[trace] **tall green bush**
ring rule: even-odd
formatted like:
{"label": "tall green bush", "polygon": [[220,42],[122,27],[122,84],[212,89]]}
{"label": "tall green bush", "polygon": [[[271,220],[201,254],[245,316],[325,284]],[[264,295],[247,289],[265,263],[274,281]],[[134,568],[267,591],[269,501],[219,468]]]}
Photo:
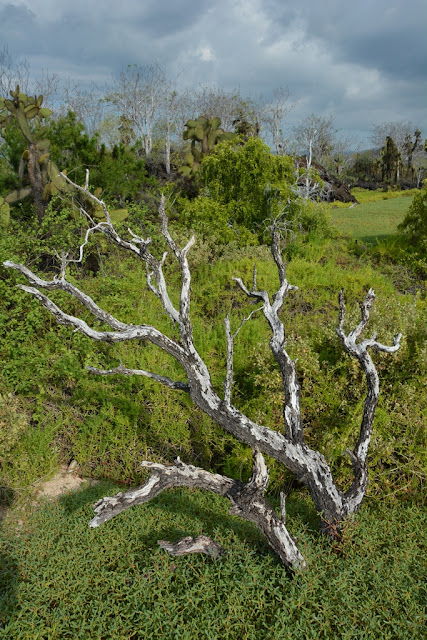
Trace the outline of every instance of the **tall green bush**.
{"label": "tall green bush", "polygon": [[252,137],[244,144],[239,144],[229,141],[219,144],[214,153],[209,155],[202,163],[201,180],[209,196],[220,204],[237,206],[234,220],[252,230],[258,225],[262,225],[266,218],[274,217],[280,213],[285,205],[297,206],[297,197],[291,188],[294,182],[294,166],[290,157],[273,155],[268,147],[260,138]]}
{"label": "tall green bush", "polygon": [[240,244],[254,244],[263,239],[265,231],[273,219],[281,216],[286,225],[292,225],[296,220],[300,211],[300,202],[297,194],[293,187],[295,170],[292,160],[288,157],[273,155],[267,145],[260,138],[252,137],[245,143],[241,141],[224,141],[216,146],[214,152],[202,159],[200,174],[200,195],[190,202],[181,200],[182,217],[185,223],[193,227],[204,235],[216,238],[218,242],[226,243],[233,239],[237,240]]}
{"label": "tall green bush", "polygon": [[398,228],[402,231],[409,235],[412,244],[422,250],[427,250],[427,180],[426,185],[420,192],[415,195],[407,213],[404,219]]}

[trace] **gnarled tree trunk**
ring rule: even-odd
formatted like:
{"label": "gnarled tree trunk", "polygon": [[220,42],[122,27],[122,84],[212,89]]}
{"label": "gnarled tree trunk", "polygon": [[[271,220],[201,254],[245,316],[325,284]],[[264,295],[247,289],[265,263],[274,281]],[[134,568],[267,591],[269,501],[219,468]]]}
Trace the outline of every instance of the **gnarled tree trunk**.
{"label": "gnarled tree trunk", "polygon": [[[230,512],[256,524],[286,567],[293,569],[304,569],[305,561],[285,524],[285,499],[282,495],[280,516],[269,504],[265,496],[269,478],[263,452],[282,463],[308,488],[317,510],[321,514],[323,532],[333,537],[347,516],[357,511],[365,493],[367,484],[367,456],[379,391],[378,375],[368,349],[392,353],[399,348],[400,334],[395,338],[393,346],[381,345],[374,337],[357,342],[368,323],[375,292],[370,290],[361,306],[361,321],[355,329],[347,334],[344,330],[345,304],[341,291],[338,334],[347,352],[358,360],[366,376],[367,392],[358,442],[350,455],[353,463],[354,479],[348,491],[342,493],[335,484],[330,467],[322,454],[308,447],[304,440],[300,403],[300,388],[294,362],[287,353],[285,327],[279,315],[286,297],[296,287],[288,283],[280,250],[278,230],[273,228],[272,252],[278,271],[280,286],[271,298],[267,291],[258,289],[255,268],[251,289],[239,278],[234,279],[244,294],[260,303],[258,311],[262,311],[271,329],[270,347],[280,371],[284,393],[283,417],[285,430],[283,434],[256,423],[232,404],[233,360],[233,344],[238,331],[231,335],[230,322],[226,318],[227,363],[223,398],[214,390],[208,368],[196,349],[190,315],[190,273],[187,256],[195,241],[193,237],[183,249],[179,248],[169,233],[164,196],[160,205],[161,231],[180,268],[181,284],[179,308],[171,302],[163,272],[166,253],[160,262],[149,251],[150,239],[144,239],[129,231],[129,239],[119,236],[112,223],[106,206],[85,188],[73,184],[103,207],[106,221],[89,227],[78,258],[72,260],[64,255],[60,275],[49,282],[40,278],[25,266],[6,261],[3,266],[15,269],[27,278],[31,286],[19,285],[21,289],[31,294],[62,324],[68,325],[95,340],[111,343],[133,340],[147,340],[173,356],[182,367],[185,380],[177,381],[150,371],[129,369],[122,365],[106,371],[90,367],[91,372],[101,375],[125,374],[149,377],[169,387],[189,394],[195,404],[235,438],[252,448],[253,456],[253,475],[247,484],[185,464],[178,459],[173,467],[142,461],[142,466],[152,471],[144,485],[113,497],[106,497],[94,505],[95,515],[90,524],[95,528],[129,507],[146,502],[167,488],[187,486],[208,490],[227,497],[231,503]],[[66,267],[71,262],[81,262],[89,235],[100,231],[118,245],[146,263],[148,287],[160,300],[168,316],[179,328],[179,340],[172,339],[152,326],[126,324],[99,307],[95,301],[66,279]],[[108,331],[93,329],[83,319],[66,314],[41,291],[63,290],[73,296],[97,318],[110,327]]]}

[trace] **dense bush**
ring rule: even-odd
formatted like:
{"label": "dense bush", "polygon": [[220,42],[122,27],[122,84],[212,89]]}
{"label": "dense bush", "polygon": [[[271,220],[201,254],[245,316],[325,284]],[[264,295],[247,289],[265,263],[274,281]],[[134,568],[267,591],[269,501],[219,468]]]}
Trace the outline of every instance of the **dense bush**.
{"label": "dense bush", "polygon": [[399,228],[408,235],[412,244],[422,252],[427,252],[427,184],[422,190],[415,195],[407,213]]}
{"label": "dense bush", "polygon": [[[74,113],[70,112],[65,116],[47,123],[43,136],[50,142],[49,157],[59,170],[67,171],[70,178],[78,184],[84,184],[88,168],[90,173],[90,185],[93,190],[98,189],[104,199],[111,205],[125,208],[131,203],[151,203],[150,193],[154,191],[158,196],[158,184],[156,179],[147,175],[144,158],[140,156],[138,148],[120,144],[111,150],[100,144],[97,134],[90,136],[82,123],[78,121]],[[20,177],[19,169],[23,152],[27,144],[18,127],[12,123],[6,130],[4,142],[0,148],[0,195],[5,196],[9,192],[26,185],[28,181],[28,176]],[[52,203],[51,195],[46,196],[43,204],[53,206],[58,218],[64,219],[63,212],[72,200],[78,212],[82,194],[64,190],[60,194],[60,203]],[[13,205],[12,219],[28,222],[34,216],[32,196]]]}
{"label": "dense bush", "polygon": [[67,169],[71,178],[79,184],[84,184],[86,169],[90,169],[90,183],[93,188],[101,188],[103,192],[103,198],[107,198],[110,202],[116,202],[122,205],[131,200],[139,202],[147,188],[157,185],[156,180],[147,176],[144,158],[139,155],[138,148],[122,144],[117,145],[112,149],[108,149],[99,142],[98,135],[89,136],[83,124],[77,120],[74,112],[69,112],[67,115],[51,123],[46,133],[46,137],[50,140],[52,157],[60,169]]}
{"label": "dense bush", "polygon": [[222,142],[215,147],[215,151],[204,158],[201,165],[199,196],[190,201],[181,199],[178,204],[182,221],[206,237],[213,238],[222,245],[235,239],[240,245],[251,244],[266,241],[268,237],[268,228],[273,220],[279,220],[285,231],[312,230],[326,227],[325,211],[311,203],[304,203],[299,199],[295,185],[295,168],[291,157],[273,155],[270,150],[259,138],[251,137],[245,144],[232,141]]}

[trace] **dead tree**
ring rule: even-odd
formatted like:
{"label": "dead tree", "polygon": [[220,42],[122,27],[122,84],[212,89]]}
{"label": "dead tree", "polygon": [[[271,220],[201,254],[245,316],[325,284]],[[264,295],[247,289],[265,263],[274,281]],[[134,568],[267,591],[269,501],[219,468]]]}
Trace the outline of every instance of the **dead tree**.
{"label": "dead tree", "polygon": [[[271,251],[278,270],[279,287],[271,297],[268,292],[257,287],[256,268],[250,288],[239,278],[234,278],[244,295],[258,302],[271,331],[270,348],[280,371],[284,393],[283,415],[284,434],[256,423],[240,411],[232,402],[233,368],[233,345],[237,332],[231,333],[229,318],[225,320],[227,350],[224,392],[221,397],[214,388],[208,368],[198,352],[193,340],[193,329],[190,317],[190,272],[187,256],[195,241],[194,236],[181,250],[169,233],[164,196],[159,207],[162,233],[179,266],[181,277],[179,308],[170,299],[163,269],[167,253],[159,261],[150,251],[150,238],[145,239],[130,231],[127,238],[120,235],[114,227],[105,203],[90,194],[87,188],[74,185],[103,208],[106,221],[91,224],[78,257],[73,260],[63,253],[60,274],[47,282],[24,266],[6,260],[4,267],[15,269],[27,278],[31,286],[18,285],[22,290],[31,294],[55,317],[58,323],[70,326],[94,340],[111,344],[129,340],[148,341],[173,356],[183,369],[183,380],[176,380],[150,371],[129,369],[123,366],[105,370],[89,367],[92,373],[102,375],[122,374],[147,376],[170,388],[189,394],[193,402],[219,425],[241,442],[251,447],[253,454],[253,473],[248,483],[206,471],[178,460],[171,466],[145,461],[140,464],[152,472],[143,485],[112,497],[105,497],[94,505],[95,516],[90,523],[90,527],[97,527],[129,507],[146,502],[168,488],[185,487],[205,489],[227,497],[231,503],[230,512],[256,524],[286,567],[293,569],[305,568],[305,560],[286,527],[285,516],[285,494],[281,495],[281,513],[277,514],[265,497],[270,476],[262,453],[273,457],[291,471],[308,489],[321,518],[321,530],[332,538],[346,518],[357,511],[365,494],[368,478],[367,457],[379,392],[379,378],[369,350],[391,353],[398,349],[401,335],[397,335],[392,346],[384,346],[375,337],[358,341],[367,326],[375,295],[371,288],[361,306],[361,320],[357,327],[346,334],[344,328],[345,312],[344,295],[340,293],[338,335],[348,353],[357,359],[366,376],[367,391],[358,442],[352,451],[348,451],[354,471],[354,479],[346,492],[340,491],[335,482],[330,467],[323,455],[305,444],[300,405],[300,389],[295,364],[287,352],[285,328],[280,316],[284,301],[289,292],[298,289],[287,281],[285,264],[282,259],[277,229],[273,229]],[[80,262],[89,236],[96,232],[103,233],[118,246],[132,253],[145,263],[148,288],[161,302],[170,319],[179,329],[179,339],[172,339],[153,326],[126,324],[98,306],[95,301],[66,279],[66,268],[72,262]],[[60,309],[43,291],[65,291],[79,301],[96,318],[110,327],[107,331],[92,328],[83,320]]]}

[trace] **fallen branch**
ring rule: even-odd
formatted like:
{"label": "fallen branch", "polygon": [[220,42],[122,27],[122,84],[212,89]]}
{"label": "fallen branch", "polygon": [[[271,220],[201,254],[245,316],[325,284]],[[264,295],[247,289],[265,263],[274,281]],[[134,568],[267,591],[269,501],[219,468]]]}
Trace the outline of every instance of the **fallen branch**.
{"label": "fallen branch", "polygon": [[202,535],[196,538],[190,537],[187,537],[182,538],[174,543],[168,541],[160,540],[158,542],[159,546],[168,552],[171,556],[178,556],[196,553],[203,553],[212,557],[217,558],[225,553],[224,548],[218,543],[211,538]]}

